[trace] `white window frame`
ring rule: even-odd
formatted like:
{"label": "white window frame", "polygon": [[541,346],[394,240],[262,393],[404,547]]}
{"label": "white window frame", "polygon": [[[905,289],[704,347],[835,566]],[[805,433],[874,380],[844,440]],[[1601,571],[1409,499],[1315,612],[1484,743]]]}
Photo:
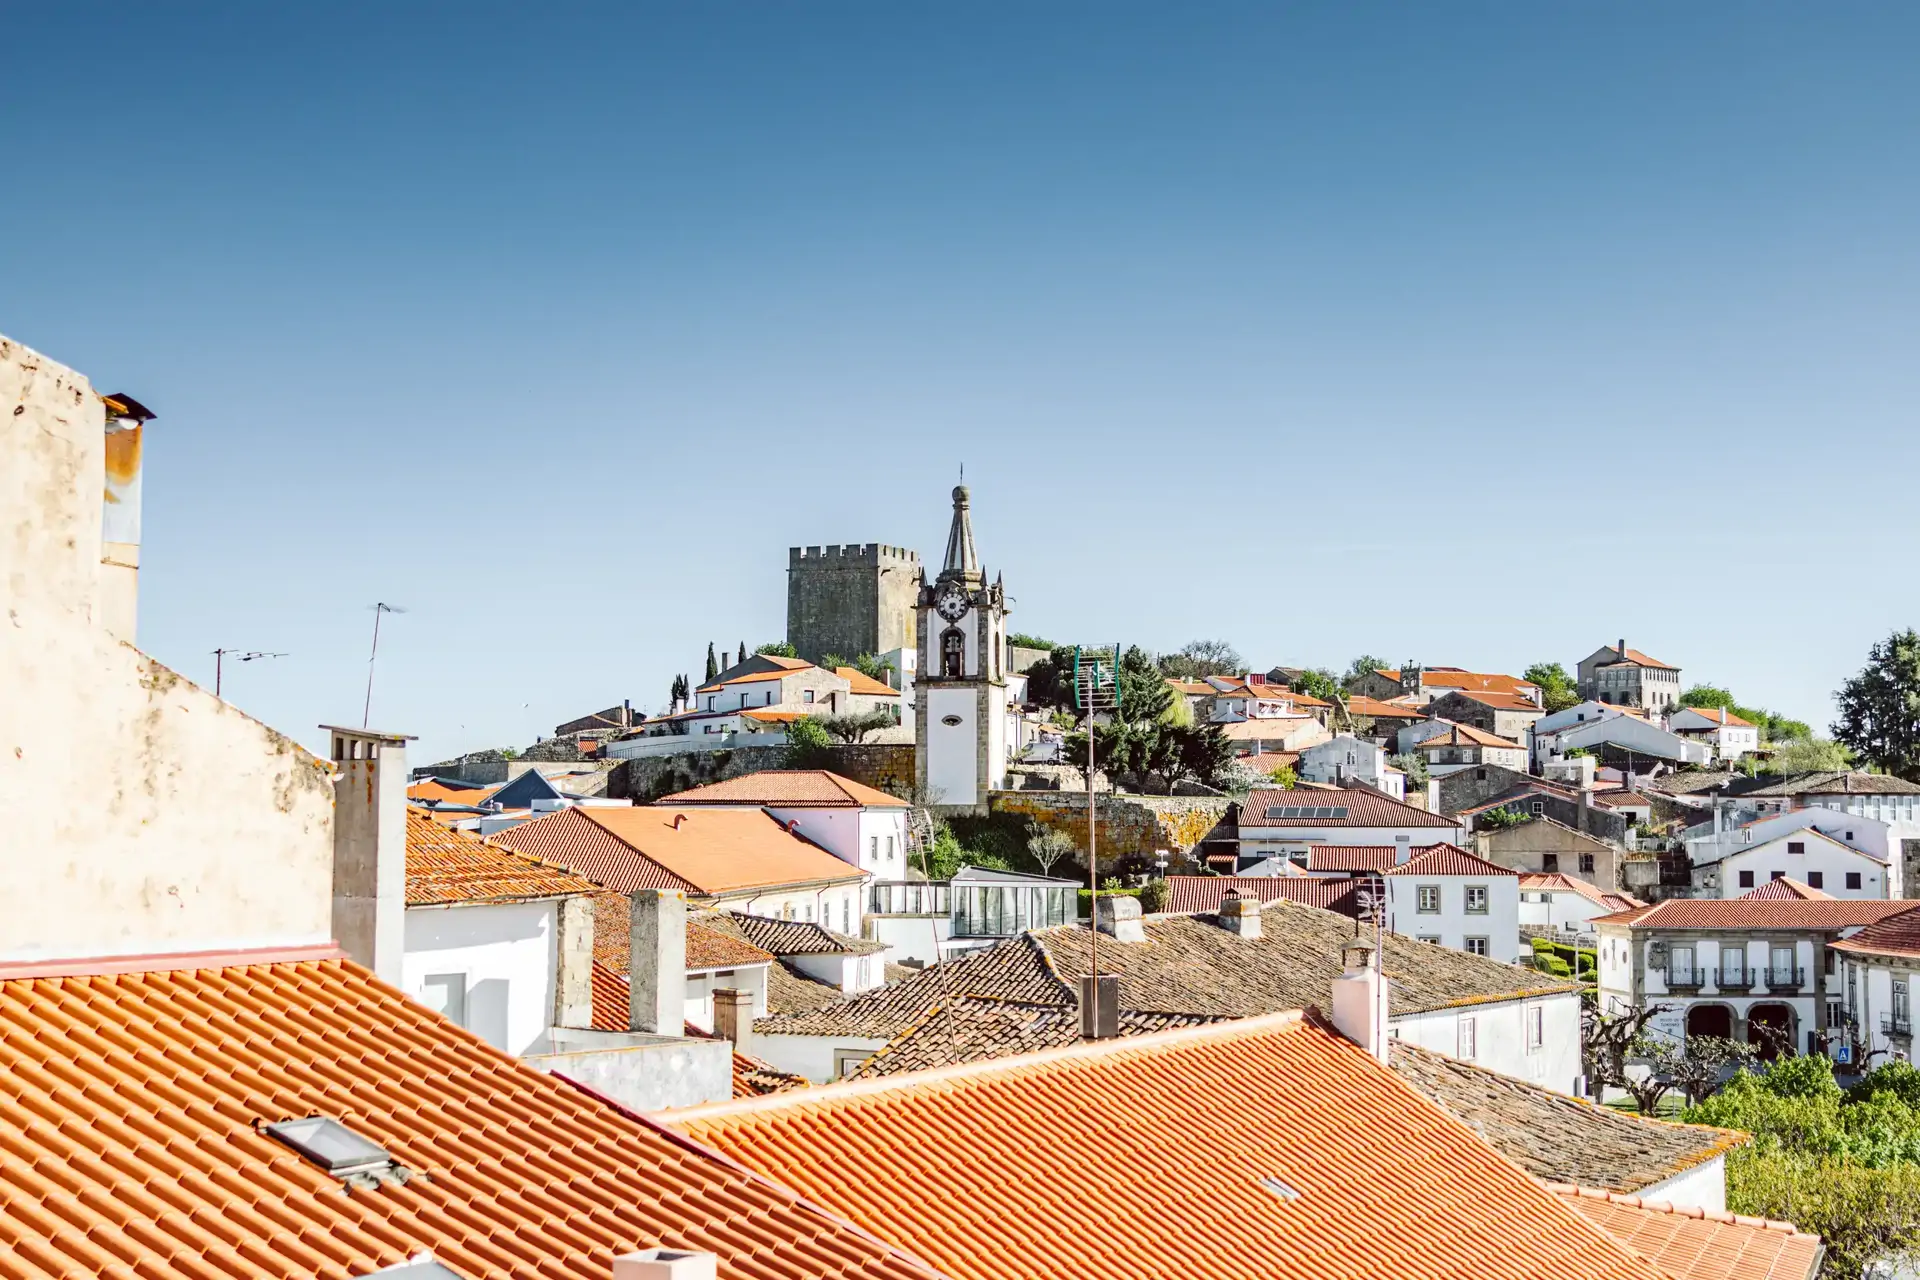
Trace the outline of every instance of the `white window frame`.
{"label": "white window frame", "polygon": [[1544,1006],[1535,1004],[1523,1006],[1523,1017],[1526,1052],[1537,1053],[1544,1049]]}
{"label": "white window frame", "polygon": [[1441,887],[1437,885],[1417,885],[1416,890],[1416,914],[1439,914],[1441,910]]}
{"label": "white window frame", "polygon": [[1477,1026],[1475,1017],[1462,1016],[1457,1023],[1457,1058],[1463,1061],[1474,1061],[1477,1056]]}
{"label": "white window frame", "polygon": [[[1469,885],[1464,888],[1464,909],[1466,914],[1485,915],[1490,913],[1490,889],[1484,885]],[[1478,894],[1478,906],[1475,905],[1475,894]]]}
{"label": "white window frame", "polygon": [[[425,976],[421,984],[419,998],[421,1003],[459,1026],[468,1027],[468,1007],[472,984],[470,971],[465,970],[431,973]],[[447,1002],[446,1007],[437,1008],[428,997],[428,993],[436,983],[444,985],[455,994],[455,1000]],[[457,989],[451,986],[454,981],[458,983]]]}

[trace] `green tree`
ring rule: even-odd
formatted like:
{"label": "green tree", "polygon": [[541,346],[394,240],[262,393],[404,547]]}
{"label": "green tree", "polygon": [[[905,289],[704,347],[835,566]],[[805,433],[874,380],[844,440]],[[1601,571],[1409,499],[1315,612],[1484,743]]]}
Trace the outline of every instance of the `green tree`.
{"label": "green tree", "polygon": [[1298,781],[1297,773],[1292,765],[1283,763],[1270,771],[1269,778],[1276,788],[1290,790],[1296,788]]}
{"label": "green tree", "polygon": [[1812,771],[1831,771],[1849,769],[1852,764],[1852,755],[1845,746],[1827,739],[1810,738],[1803,741],[1789,741],[1778,745],[1764,767],[1768,773],[1789,774]]}
{"label": "green tree", "polygon": [[1331,672],[1324,668],[1303,669],[1288,686],[1294,692],[1330,701],[1340,690],[1339,681]]}
{"label": "green tree", "polygon": [[851,666],[852,664],[848,658],[836,652],[829,652],[823,654],[817,665],[822,669],[831,671],[843,666]]}
{"label": "green tree", "polygon": [[1037,823],[1030,825],[1027,842],[1027,851],[1043,875],[1052,875],[1055,865],[1077,853],[1079,847],[1075,838],[1061,830],[1041,826]]}
{"label": "green tree", "polygon": [[790,659],[799,657],[793,645],[785,641],[763,643],[755,649],[755,653],[759,655],[784,657]]}
{"label": "green tree", "polygon": [[1390,669],[1388,662],[1371,654],[1363,653],[1352,661],[1340,682],[1341,689],[1349,692],[1360,679],[1379,670]]}
{"label": "green tree", "polygon": [[1409,788],[1424,788],[1430,780],[1430,773],[1427,760],[1417,752],[1410,752],[1389,757],[1387,763],[1407,775],[1407,784]]}
{"label": "green tree", "polygon": [[743,639],[738,646],[738,653],[736,665],[746,663],[748,656],[748,649]]}
{"label": "green tree", "polygon": [[1052,651],[1056,646],[1053,642],[1028,633],[1017,632],[1010,634],[1006,639],[1011,646]]}
{"label": "green tree", "polygon": [[1192,679],[1215,675],[1236,675],[1245,671],[1244,659],[1229,642],[1217,639],[1202,639],[1189,642],[1176,652],[1164,655],[1158,660],[1161,673],[1177,678]]}
{"label": "green tree", "polygon": [[1122,653],[1118,666],[1119,695],[1117,717],[1129,724],[1136,725],[1158,722],[1166,712],[1174,697],[1153,657],[1136,645]]}
{"label": "green tree", "polygon": [[1191,728],[1173,731],[1180,736],[1180,750],[1186,770],[1208,786],[1217,786],[1234,760],[1232,744],[1226,737],[1222,726],[1214,723]]}
{"label": "green tree", "polygon": [[1679,705],[1688,707],[1733,710],[1735,705],[1733,695],[1726,689],[1705,684],[1695,684],[1680,694]]}
{"label": "green tree", "polygon": [[872,733],[893,727],[896,722],[891,709],[877,708],[871,711],[841,715],[828,715],[806,718],[807,723],[817,723],[830,737],[849,744],[863,742]]}
{"label": "green tree", "polygon": [[1510,808],[1499,808],[1482,812],[1474,817],[1473,822],[1475,830],[1497,830],[1518,827],[1531,820],[1529,815]]}
{"label": "green tree", "polygon": [[710,640],[707,652],[704,683],[711,683],[720,671],[714,645]]}
{"label": "green tree", "polygon": [[814,717],[804,717],[789,724],[787,728],[783,765],[789,769],[819,769],[831,767],[833,738],[824,724]]}
{"label": "green tree", "polygon": [[1896,633],[1871,647],[1867,666],[1856,676],[1846,681],[1835,695],[1840,717],[1830,726],[1833,738],[1869,764],[1910,781],[1920,781],[1920,634],[1910,628]]}
{"label": "green tree", "polygon": [[1544,708],[1549,712],[1555,712],[1573,706],[1582,701],[1575,682],[1562,665],[1556,662],[1537,662],[1523,671],[1523,679],[1542,688]]}

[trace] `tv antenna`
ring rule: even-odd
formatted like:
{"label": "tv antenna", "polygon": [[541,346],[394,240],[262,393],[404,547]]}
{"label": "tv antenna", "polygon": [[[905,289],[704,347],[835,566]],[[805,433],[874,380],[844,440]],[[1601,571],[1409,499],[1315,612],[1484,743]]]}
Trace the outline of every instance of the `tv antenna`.
{"label": "tv antenna", "polygon": [[1087,739],[1088,859],[1090,926],[1091,1007],[1086,1025],[1097,1032],[1099,1025],[1098,913],[1097,811],[1095,744],[1095,723],[1097,714],[1117,710],[1119,702],[1118,670],[1119,646],[1115,645],[1111,650],[1076,647],[1074,651],[1073,688],[1075,706],[1085,717]]}
{"label": "tv antenna", "polygon": [[216,659],[216,684],[215,693],[217,698],[221,696],[224,658],[233,655],[237,661],[244,662],[290,656],[286,653],[262,651],[242,651],[226,648],[217,648],[212,652]]}
{"label": "tv antenna", "polygon": [[401,614],[408,612],[404,607],[392,605],[385,602],[377,602],[371,607],[375,614],[372,644],[370,655],[366,697],[363,709],[363,730],[367,728],[370,720],[370,709],[374,675],[374,666],[377,656],[381,617],[384,613]]}

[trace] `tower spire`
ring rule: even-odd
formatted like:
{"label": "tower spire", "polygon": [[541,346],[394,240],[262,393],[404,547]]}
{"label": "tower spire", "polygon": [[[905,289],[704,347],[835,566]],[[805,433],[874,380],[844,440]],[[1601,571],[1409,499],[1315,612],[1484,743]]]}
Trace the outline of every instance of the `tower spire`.
{"label": "tower spire", "polygon": [[967,488],[963,483],[952,491],[953,513],[942,576],[957,576],[978,577],[980,570],[970,520],[970,496]]}

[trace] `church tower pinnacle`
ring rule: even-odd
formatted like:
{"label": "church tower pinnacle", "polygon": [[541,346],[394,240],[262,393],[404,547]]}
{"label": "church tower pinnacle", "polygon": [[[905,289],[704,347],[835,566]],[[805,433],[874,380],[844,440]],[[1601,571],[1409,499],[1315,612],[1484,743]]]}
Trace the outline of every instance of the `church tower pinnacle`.
{"label": "church tower pinnacle", "polygon": [[970,521],[970,495],[966,485],[958,485],[952,492],[953,512],[944,563],[940,575],[941,579],[958,578],[976,581],[982,576]]}
{"label": "church tower pinnacle", "polygon": [[1006,593],[1002,581],[988,582],[978,556],[971,525],[969,491],[963,483],[952,490],[953,512],[945,558],[936,578],[920,580],[915,679],[916,780],[929,803],[950,811],[984,812],[990,793],[1004,786],[1013,718],[1006,665]]}

